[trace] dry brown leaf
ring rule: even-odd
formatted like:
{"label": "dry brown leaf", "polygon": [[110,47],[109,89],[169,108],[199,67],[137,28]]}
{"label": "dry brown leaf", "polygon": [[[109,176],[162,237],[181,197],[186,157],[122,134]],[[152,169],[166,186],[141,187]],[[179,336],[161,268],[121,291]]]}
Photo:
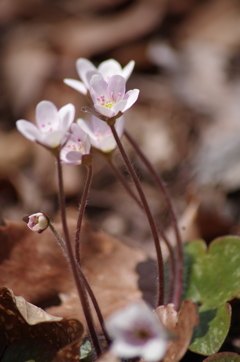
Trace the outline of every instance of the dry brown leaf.
{"label": "dry brown leaf", "polygon": [[162,362],[176,362],[180,360],[184,355],[187,350],[191,340],[194,328],[199,322],[196,304],[190,300],[183,301],[179,314],[176,312],[173,304],[169,304],[166,306],[161,306],[156,309],[156,312],[162,324],[171,332],[176,336],[176,339],[171,340],[166,354]]}
{"label": "dry brown leaf", "polygon": [[[102,312],[105,317],[111,314],[116,310],[124,307],[129,303],[141,299],[143,295],[148,301],[153,303],[154,299],[155,281],[155,276],[147,273],[148,268],[153,264],[149,261],[144,252],[136,248],[130,248],[119,241],[103,232],[94,232],[90,231],[86,234],[82,241],[82,257],[84,270],[89,282],[93,289],[101,308]],[[60,295],[63,302],[60,307],[52,307],[48,309],[49,313],[63,316],[67,318],[73,318],[79,308],[79,304],[78,297],[75,291],[71,291]],[[140,284],[141,274],[148,275],[145,279],[148,279],[144,284]]]}
{"label": "dry brown leaf", "polygon": [[81,344],[82,344],[82,339],[77,339],[79,340],[74,341],[65,347],[58,351],[57,355],[52,362],[73,362],[78,361],[80,357],[79,353]]}
{"label": "dry brown leaf", "polygon": [[[24,223],[6,222],[5,226],[0,226],[0,285],[5,285],[11,288],[15,294],[23,296],[27,301],[37,304],[59,294],[62,301],[62,305],[46,309],[51,314],[67,318],[76,318],[84,320],[77,293],[68,265],[50,230],[46,230],[41,234],[34,234]],[[101,307],[104,317],[131,302],[141,299],[142,295],[147,295],[148,299],[153,301],[152,291],[155,287],[155,276],[151,274],[141,290],[140,279],[140,274],[147,275],[149,263],[145,253],[139,249],[126,246],[119,241],[102,232],[94,232],[85,224],[82,236],[82,259],[85,273]],[[70,235],[73,235],[77,221],[69,219]],[[56,229],[61,229],[61,226],[56,224]]]}
{"label": "dry brown leaf", "polygon": [[[57,351],[63,348],[67,349],[71,349],[68,345],[73,342],[79,346],[80,346],[84,333],[84,328],[81,322],[77,320],[66,320],[52,316],[35,306],[27,302],[21,297],[15,297],[10,289],[4,287],[0,289],[0,329],[4,334],[7,347],[14,342],[23,339],[25,340],[32,339],[46,342],[51,344]],[[78,352],[74,351],[75,355],[79,358],[79,348]]]}

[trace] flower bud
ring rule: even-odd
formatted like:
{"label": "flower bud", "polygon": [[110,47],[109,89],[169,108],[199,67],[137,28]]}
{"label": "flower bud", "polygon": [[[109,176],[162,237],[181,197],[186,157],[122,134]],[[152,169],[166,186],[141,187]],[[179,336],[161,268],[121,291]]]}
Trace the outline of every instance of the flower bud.
{"label": "flower bud", "polygon": [[23,222],[24,220],[27,224],[27,225],[31,230],[36,232],[41,233],[48,227],[49,223],[49,219],[44,213],[40,212],[38,213],[23,217]]}

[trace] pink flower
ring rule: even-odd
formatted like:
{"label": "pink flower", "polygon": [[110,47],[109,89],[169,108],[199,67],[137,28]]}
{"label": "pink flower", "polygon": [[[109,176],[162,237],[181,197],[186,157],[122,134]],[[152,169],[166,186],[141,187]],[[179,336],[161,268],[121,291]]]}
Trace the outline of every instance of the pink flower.
{"label": "pink flower", "polygon": [[140,302],[129,306],[115,313],[106,320],[106,327],[109,334],[113,339],[111,349],[114,354],[120,357],[125,358],[142,357],[145,361],[152,362],[160,361],[165,355],[168,343],[167,340],[168,336],[167,332],[160,323],[158,318],[150,308]]}
{"label": "pink flower", "polygon": [[75,122],[71,127],[71,134],[69,134],[69,137],[67,142],[61,150],[60,153],[61,162],[64,164],[71,165],[78,165],[82,163],[82,157],[90,153],[91,144],[90,141],[88,134],[82,130]]}
{"label": "pink flower", "polygon": [[32,231],[36,232],[41,233],[47,228],[49,224],[49,220],[46,216],[46,215],[41,212],[38,213],[23,217],[23,219],[27,224],[27,225]]}
{"label": "pink flower", "polygon": [[77,59],[76,65],[77,71],[82,82],[77,80],[71,79],[64,79],[64,83],[70,86],[85,95],[90,86],[90,82],[91,78],[94,74],[98,74],[102,75],[103,79],[107,81],[114,75],[120,75],[127,81],[131,74],[135,64],[135,61],[130,61],[123,69],[121,66],[116,60],[112,59],[107,60],[101,63],[97,69],[89,60],[83,58]]}
{"label": "pink flower", "polygon": [[36,110],[36,118],[37,126],[25,120],[17,120],[16,126],[20,133],[22,133],[25,137],[31,141],[36,142],[48,148],[55,148],[61,145],[66,139],[66,133],[74,120],[75,112],[75,108],[72,104],[68,104],[59,110],[57,110],[56,106],[52,102],[48,101],[42,101],[37,105]]}
{"label": "pink flower", "polygon": [[[80,119],[77,120],[77,124],[87,133],[90,138],[91,145],[95,148],[103,152],[110,152],[116,148],[116,143],[111,130],[107,123],[94,116],[93,115],[90,122]],[[125,124],[124,116],[122,116],[117,119],[115,123],[115,127],[119,137],[121,137],[123,133],[124,129],[124,122]]]}
{"label": "pink flower", "polygon": [[139,93],[138,89],[131,90],[125,93],[125,81],[123,77],[119,75],[115,75],[111,77],[107,83],[101,75],[93,75],[90,82],[90,92],[95,109],[100,117],[103,116],[108,118],[112,118],[123,113],[131,107],[136,101],[138,97]]}

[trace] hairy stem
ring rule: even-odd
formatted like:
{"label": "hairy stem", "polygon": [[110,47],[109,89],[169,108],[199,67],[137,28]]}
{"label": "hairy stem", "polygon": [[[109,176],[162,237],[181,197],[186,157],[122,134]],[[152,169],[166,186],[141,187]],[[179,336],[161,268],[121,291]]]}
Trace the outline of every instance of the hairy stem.
{"label": "hairy stem", "polygon": [[78,274],[78,270],[76,262],[74,258],[73,250],[72,249],[71,242],[67,225],[65,209],[65,201],[63,184],[62,169],[60,158],[59,154],[57,157],[58,180],[59,184],[59,202],[61,214],[62,224],[66,245],[66,250],[68,255],[69,261],[74,279],[77,289],[79,297],[84,313],[88,327],[91,338],[97,355],[99,356],[101,353],[101,349],[97,334],[95,328],[87,296],[86,291],[84,285],[80,280]]}
{"label": "hairy stem", "polygon": [[[79,264],[77,264],[78,271],[79,277],[86,288],[90,298],[94,307],[105,338],[109,346],[111,341],[109,336],[106,330],[105,325],[101,311],[95,296],[88,282],[88,281]],[[50,222],[49,221],[49,226],[56,238],[60,247],[62,248],[64,255],[66,258],[69,263],[69,258],[66,250],[66,246],[65,242],[59,234],[52,223]]]}
{"label": "hairy stem", "polygon": [[[167,298],[166,302],[169,303],[172,301],[174,287],[175,273],[175,261],[174,252],[172,247],[166,235],[162,229],[160,229],[160,226],[156,224],[156,227],[158,231],[162,237],[167,247],[169,254],[170,268],[169,289]],[[144,209],[142,205],[142,204],[131,188],[128,183],[123,176],[121,172],[117,169],[112,161],[109,157],[104,157],[107,161],[113,172],[117,178],[122,184],[125,189],[129,195],[137,204],[141,209],[144,213]]]}
{"label": "hairy stem", "polygon": [[142,204],[149,223],[153,238],[155,246],[157,258],[158,268],[158,284],[159,282],[157,305],[160,305],[164,304],[164,271],[162,254],[157,231],[152,214],[151,213],[150,209],[138,178],[134,169],[132,166],[130,161],[125,151],[119,138],[114,125],[110,125],[112,132],[121,154],[129,173],[131,176],[139,195]]}
{"label": "hairy stem", "polygon": [[81,265],[80,254],[80,236],[83,218],[84,213],[86,205],[90,187],[91,186],[93,170],[92,169],[92,165],[88,165],[87,167],[86,165],[87,170],[87,174],[85,183],[79,208],[77,223],[77,226],[75,234],[75,257],[78,264]]}
{"label": "hairy stem", "polygon": [[139,147],[138,145],[131,135],[125,130],[124,133],[126,137],[137,153],[144,164],[151,174],[155,181],[158,186],[162,192],[169,210],[169,211],[176,237],[177,245],[177,274],[175,283],[175,287],[173,301],[177,310],[179,309],[181,301],[182,290],[183,280],[183,258],[182,245],[182,241],[178,225],[175,211],[172,203],[171,198],[166,187],[165,186],[163,181],[156,171],[152,164],[150,162]]}

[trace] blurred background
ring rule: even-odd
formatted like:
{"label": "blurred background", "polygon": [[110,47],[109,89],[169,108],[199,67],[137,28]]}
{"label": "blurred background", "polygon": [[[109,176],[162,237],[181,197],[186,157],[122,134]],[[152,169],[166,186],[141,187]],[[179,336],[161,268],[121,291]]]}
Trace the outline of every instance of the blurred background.
{"label": "blurred background", "polygon": [[[86,117],[80,108],[87,104],[83,96],[63,83],[64,78],[78,78],[75,66],[76,60],[81,57],[88,58],[96,65],[109,58],[115,58],[123,66],[133,59],[137,63],[128,84],[128,89],[140,88],[140,99],[126,114],[126,127],[150,159],[167,184],[181,222],[180,226],[188,231],[184,239],[202,237],[209,241],[219,235],[240,233],[240,2],[236,0],[39,0],[1,0],[0,5],[0,90],[0,199],[1,217],[21,221],[21,216],[42,210],[54,217],[57,211],[57,183],[54,159],[45,149],[26,140],[16,131],[15,122],[19,119],[26,119],[34,122],[36,104],[44,99],[53,101],[59,108],[70,102],[76,106],[77,117]],[[86,215],[94,228],[101,228],[134,244],[146,242],[150,238],[148,226],[141,213],[129,198],[100,155],[96,154],[94,158],[94,178]],[[142,182],[154,214],[165,228],[169,227],[169,216],[165,205],[150,176],[124,138],[123,140]],[[76,216],[76,209],[83,185],[85,174],[84,168],[68,166],[63,168],[69,214]],[[115,162],[122,171],[126,173],[120,157],[116,151]]]}

